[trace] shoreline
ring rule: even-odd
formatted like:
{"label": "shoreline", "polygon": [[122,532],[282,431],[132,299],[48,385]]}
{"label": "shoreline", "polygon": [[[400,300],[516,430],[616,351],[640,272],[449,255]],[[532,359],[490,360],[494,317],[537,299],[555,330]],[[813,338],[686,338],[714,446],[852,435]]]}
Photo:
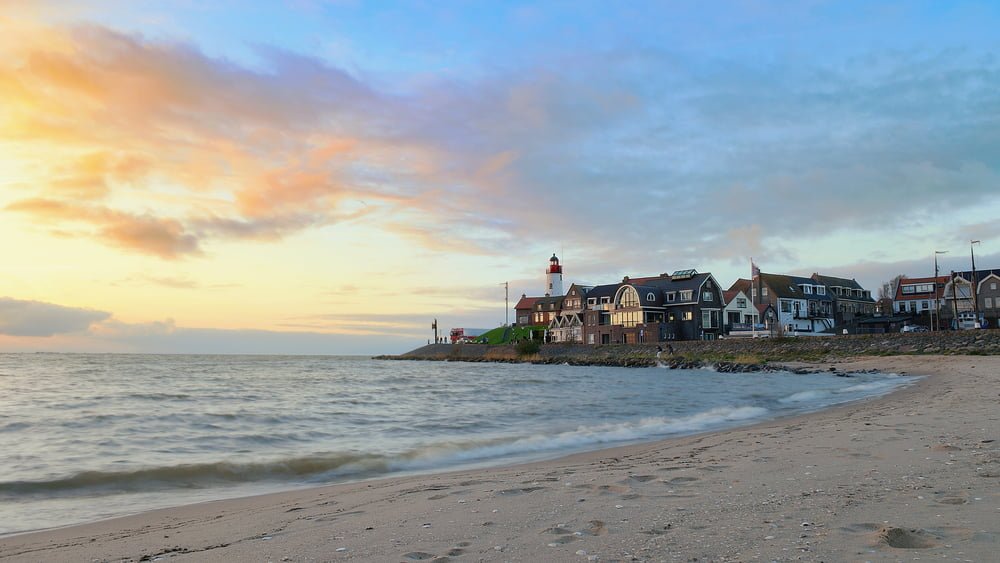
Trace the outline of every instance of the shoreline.
{"label": "shoreline", "polygon": [[[676,555],[711,560],[858,558],[874,560],[961,554],[967,559],[983,561],[1000,545],[1000,494],[991,491],[1000,472],[998,401],[981,390],[1000,388],[1000,358],[993,356],[900,356],[846,360],[810,367],[816,370],[881,371],[930,376],[889,395],[735,428],[587,452],[526,464],[360,481],[165,509],[93,523],[0,537],[0,559],[13,561],[112,560],[182,560],[321,561],[344,560],[413,561],[595,560],[674,560]],[[947,495],[932,503],[918,493],[930,478],[941,479],[939,464],[948,464]],[[975,463],[956,479],[954,466],[975,454]],[[961,412],[941,412],[950,395],[956,395]],[[913,412],[898,412],[917,402],[927,407]],[[902,521],[902,513],[911,513],[914,521]],[[855,487],[875,496],[868,501]],[[923,513],[910,505],[924,503]],[[804,481],[817,481],[802,491]]]}

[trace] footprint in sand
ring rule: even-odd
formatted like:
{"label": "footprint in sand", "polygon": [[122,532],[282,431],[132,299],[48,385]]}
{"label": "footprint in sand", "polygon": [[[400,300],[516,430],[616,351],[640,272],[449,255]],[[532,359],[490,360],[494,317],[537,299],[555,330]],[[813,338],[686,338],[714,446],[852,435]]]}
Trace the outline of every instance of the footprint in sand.
{"label": "footprint in sand", "polygon": [[502,490],[497,492],[498,495],[507,496],[524,494],[546,489],[546,487],[537,486],[535,487],[528,487]]}
{"label": "footprint in sand", "polygon": [[411,552],[403,555],[402,557],[409,560],[414,561],[422,561],[435,558],[436,556],[432,554],[424,552]]}
{"label": "footprint in sand", "polygon": [[694,481],[698,481],[700,478],[692,477],[676,477],[672,479],[663,482],[669,486],[676,486],[686,484]]}
{"label": "footprint in sand", "polygon": [[599,520],[593,520],[589,522],[589,525],[585,532],[586,533],[593,536],[600,536],[606,534],[606,528],[605,523]]}
{"label": "footprint in sand", "polygon": [[839,528],[841,531],[856,534],[864,534],[868,536],[870,545],[877,547],[890,547],[900,549],[926,549],[940,546],[943,534],[923,529],[903,528],[872,523],[858,523]]}
{"label": "footprint in sand", "polygon": [[895,548],[910,549],[924,549],[936,547],[941,544],[937,541],[939,539],[926,530],[920,529],[909,529],[887,526],[883,526],[874,534],[874,543]]}

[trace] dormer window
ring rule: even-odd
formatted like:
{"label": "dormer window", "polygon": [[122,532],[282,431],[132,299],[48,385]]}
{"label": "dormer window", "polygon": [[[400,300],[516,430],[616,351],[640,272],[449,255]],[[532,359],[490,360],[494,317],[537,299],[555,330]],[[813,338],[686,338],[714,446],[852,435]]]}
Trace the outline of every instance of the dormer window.
{"label": "dormer window", "polygon": [[655,302],[655,294],[651,292],[649,292],[646,297],[647,301],[651,302]]}
{"label": "dormer window", "polygon": [[596,305],[597,301],[596,298],[592,297],[590,298],[588,298],[587,301],[588,305]]}
{"label": "dormer window", "polygon": [[802,288],[804,293],[807,294],[812,294],[812,286],[810,285],[803,285]]}
{"label": "dormer window", "polygon": [[667,295],[667,301],[670,302],[674,302],[676,299],[676,292],[668,292]]}
{"label": "dormer window", "polygon": [[826,293],[826,288],[823,286],[816,286],[816,291],[818,295],[825,295]]}

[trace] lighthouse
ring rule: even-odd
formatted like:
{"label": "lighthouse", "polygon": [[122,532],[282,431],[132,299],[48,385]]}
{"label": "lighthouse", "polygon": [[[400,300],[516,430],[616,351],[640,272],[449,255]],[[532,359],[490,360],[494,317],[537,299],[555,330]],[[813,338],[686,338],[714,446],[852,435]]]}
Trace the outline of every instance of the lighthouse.
{"label": "lighthouse", "polygon": [[546,270],[546,296],[563,296],[562,269],[557,256],[553,254],[549,261],[549,265]]}

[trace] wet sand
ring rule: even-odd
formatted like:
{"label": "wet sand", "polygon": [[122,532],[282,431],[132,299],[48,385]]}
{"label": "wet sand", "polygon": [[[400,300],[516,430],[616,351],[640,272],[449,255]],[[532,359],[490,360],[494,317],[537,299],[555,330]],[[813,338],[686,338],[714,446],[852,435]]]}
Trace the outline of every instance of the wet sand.
{"label": "wet sand", "polygon": [[355,483],[166,509],[96,523],[0,538],[0,561],[631,561],[909,561],[913,560],[996,561],[1000,548],[1000,356],[899,356],[850,360],[835,365],[841,371],[872,369],[929,377],[887,397],[749,427],[594,452],[525,465]]}

